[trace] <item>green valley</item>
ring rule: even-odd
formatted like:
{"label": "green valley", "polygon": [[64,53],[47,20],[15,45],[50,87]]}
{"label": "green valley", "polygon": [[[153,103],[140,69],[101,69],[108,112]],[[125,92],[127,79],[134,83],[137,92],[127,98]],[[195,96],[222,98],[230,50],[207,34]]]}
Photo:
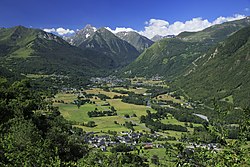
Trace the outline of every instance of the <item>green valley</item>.
{"label": "green valley", "polygon": [[[231,17],[218,17],[212,21],[198,17],[185,22],[181,21],[169,22],[165,20],[151,18],[145,22],[144,29],[140,30],[124,26],[121,22],[141,22],[138,18],[144,16],[143,8],[148,2],[136,6],[136,1],[130,4],[117,2],[99,2],[91,7],[87,6],[94,2],[90,1],[84,5],[80,2],[61,7],[62,1],[54,8],[53,2],[47,3],[45,8],[49,11],[53,6],[53,13],[46,20],[53,19],[58,8],[64,9],[63,16],[52,23],[48,21],[52,27],[46,27],[42,19],[35,21],[41,23],[33,28],[26,23],[26,27],[9,25],[0,30],[0,166],[7,167],[31,166],[74,167],[173,167],[199,167],[250,166],[250,17],[238,14]],[[82,29],[75,25],[74,19],[80,12],[69,10],[72,5],[75,9],[81,7],[81,12],[88,11],[83,20],[84,25],[89,16],[93,16],[102,9],[102,15],[95,19],[99,20],[98,26],[103,26],[97,28],[88,24]],[[119,6],[126,8],[127,14],[133,13],[133,17],[129,19],[112,13],[125,13]],[[70,16],[67,22],[72,28],[58,27],[65,18],[65,14]],[[114,19],[119,27],[102,25],[110,18]],[[155,11],[153,6],[149,5],[146,12],[154,10],[155,18],[163,10]],[[26,17],[26,13],[22,12],[17,18]],[[19,3],[18,10],[24,10],[24,6]],[[174,12],[165,6],[163,11]],[[116,8],[106,8],[112,4],[116,4]],[[34,6],[33,2],[24,4]],[[42,14],[38,16],[47,15],[47,11]],[[3,2],[1,7],[9,3]],[[184,7],[181,2],[178,6]],[[245,13],[250,10],[245,8]],[[74,12],[74,17],[69,13]]]}

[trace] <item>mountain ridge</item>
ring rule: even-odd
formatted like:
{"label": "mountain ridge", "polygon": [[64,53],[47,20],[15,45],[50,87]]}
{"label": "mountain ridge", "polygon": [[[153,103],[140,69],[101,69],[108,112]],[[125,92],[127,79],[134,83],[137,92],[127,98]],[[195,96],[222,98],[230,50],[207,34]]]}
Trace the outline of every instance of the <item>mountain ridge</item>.
{"label": "mountain ridge", "polygon": [[134,60],[139,56],[139,52],[132,45],[125,41],[119,38],[111,32],[105,28],[100,28],[91,36],[85,40],[81,42],[81,44],[77,47],[84,49],[94,50],[102,53],[112,60],[108,66],[108,68],[119,68],[126,65],[130,63]]}
{"label": "mountain ridge", "polygon": [[211,100],[215,97],[217,101],[231,96],[236,106],[238,105],[240,106],[247,107],[250,96],[248,92],[250,80],[249,81],[250,75],[249,71],[250,63],[250,26],[245,28],[241,29],[213,48],[205,55],[199,59],[196,63],[196,68],[193,68],[191,72],[190,72],[173,83],[180,87],[188,94],[195,99],[202,99],[205,101]]}
{"label": "mountain ridge", "polygon": [[147,48],[151,46],[154,42],[147,38],[148,37],[143,36],[136,32],[131,31],[127,32],[124,31],[120,32],[119,32],[115,34],[115,35],[131,44],[133,46],[141,53]]}
{"label": "mountain ridge", "polygon": [[[34,73],[49,74],[56,73],[60,74],[62,73],[66,74],[70,72],[66,68],[72,69],[71,73],[75,72],[80,74],[87,75],[88,71],[92,71],[92,69],[94,74],[100,66],[89,60],[85,55],[83,51],[69,44],[61,38],[53,34],[45,32],[39,29],[33,29],[20,26],[9,28],[5,28],[0,30],[0,60],[2,64],[11,69],[24,73]],[[97,54],[93,52],[92,54]]]}
{"label": "mountain ridge", "polygon": [[123,75],[130,76],[152,76],[157,75],[164,76],[166,79],[171,81],[178,77],[181,77],[190,67],[195,60],[199,57],[205,54],[210,48],[214,47],[218,43],[222,41],[240,29],[249,25],[250,25],[250,19],[248,16],[247,18],[235,21],[223,23],[223,24],[213,26],[198,32],[191,32],[187,33],[185,32],[180,34],[174,38],[166,38],[159,41],[155,43],[150,47],[143,52],[137,59],[122,70]]}

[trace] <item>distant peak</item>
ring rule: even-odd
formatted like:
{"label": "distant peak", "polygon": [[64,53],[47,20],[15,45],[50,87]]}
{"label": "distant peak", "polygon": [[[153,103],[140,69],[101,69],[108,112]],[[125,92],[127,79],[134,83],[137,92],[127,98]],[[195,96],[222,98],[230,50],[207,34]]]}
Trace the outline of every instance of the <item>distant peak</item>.
{"label": "distant peak", "polygon": [[100,32],[112,32],[110,31],[106,28],[104,27],[102,27],[97,30]]}
{"label": "distant peak", "polygon": [[134,31],[122,31],[115,33],[118,34],[122,34],[126,35],[131,34],[136,34],[140,35],[140,34]]}
{"label": "distant peak", "polygon": [[77,31],[77,34],[82,34],[86,33],[95,32],[97,29],[91,25],[89,24],[87,24],[84,28]]}
{"label": "distant peak", "polygon": [[89,28],[94,28],[91,24],[87,24],[84,28],[86,29]]}
{"label": "distant peak", "polygon": [[21,25],[17,25],[19,26],[16,26],[13,28],[18,29],[27,29],[27,28]]}

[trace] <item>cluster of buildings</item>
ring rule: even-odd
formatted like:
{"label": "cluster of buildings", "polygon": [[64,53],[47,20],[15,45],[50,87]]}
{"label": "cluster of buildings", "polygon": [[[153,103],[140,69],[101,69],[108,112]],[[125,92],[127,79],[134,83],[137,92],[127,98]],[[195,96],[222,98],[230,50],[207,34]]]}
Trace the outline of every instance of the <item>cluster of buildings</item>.
{"label": "cluster of buildings", "polygon": [[125,79],[120,79],[114,76],[109,76],[107,77],[93,77],[89,80],[93,83],[98,84],[111,84],[111,86],[115,86],[123,84],[125,81]]}
{"label": "cluster of buildings", "polygon": [[[107,148],[110,147],[123,143],[129,146],[134,146],[138,144],[142,144],[144,147],[144,149],[159,148],[163,148],[164,146],[159,144],[145,143],[139,143],[139,139],[145,134],[141,133],[135,132],[130,131],[132,132],[123,132],[119,135],[112,136],[108,135],[103,135],[99,136],[97,135],[93,135],[96,133],[92,132],[89,132],[85,138],[85,142],[86,142],[92,146],[92,147],[99,148],[103,151],[107,151]],[[150,134],[153,135],[158,135],[156,134]],[[158,136],[154,136],[152,137],[156,137]]]}

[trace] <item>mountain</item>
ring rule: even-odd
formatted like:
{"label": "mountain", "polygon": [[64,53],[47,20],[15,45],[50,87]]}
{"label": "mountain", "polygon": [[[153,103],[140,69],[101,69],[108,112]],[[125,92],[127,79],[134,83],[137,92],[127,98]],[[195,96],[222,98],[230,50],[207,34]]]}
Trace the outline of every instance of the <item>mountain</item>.
{"label": "mountain", "polygon": [[242,29],[235,33],[224,41],[219,44],[214,48],[210,50],[204,55],[195,61],[193,64],[195,64],[193,68],[184,76],[178,79],[175,84],[182,88],[186,93],[195,99],[211,100],[211,99],[215,98],[218,100],[222,100],[232,102],[237,106],[237,105],[245,107],[249,105],[250,93],[249,95],[250,85],[250,26]]}
{"label": "mountain", "polygon": [[64,39],[72,45],[77,46],[78,46],[84,41],[95,33],[97,29],[94,27],[93,27],[89,24],[87,25],[82,29],[76,32],[76,34],[72,36],[68,37],[64,37]]}
{"label": "mountain", "polygon": [[100,66],[90,60],[88,57],[98,56],[98,53],[93,51],[83,51],[76,47],[69,44],[61,38],[55,35],[43,31],[38,29],[34,29],[26,28],[22,26],[16,26],[18,27],[0,29],[0,59],[1,65],[5,66],[6,68],[20,73],[29,74],[39,74],[74,75],[80,75],[84,76],[95,75],[98,68],[102,68]]}
{"label": "mountain", "polygon": [[240,29],[250,25],[250,18],[248,17],[241,20],[233,21],[218,25],[213,26],[199,32],[185,32],[180,34],[174,38],[165,38],[155,43],[141,54],[136,60],[122,70],[123,74],[126,74],[132,76],[151,76],[158,75],[163,76],[167,79],[172,81],[178,77],[180,77],[188,71],[192,67],[193,67],[192,63],[198,58],[206,53],[210,49],[216,46],[220,42],[227,38],[234,33]]}
{"label": "mountain", "polygon": [[141,53],[147,48],[151,46],[154,42],[147,38],[143,36],[136,32],[130,31],[128,32],[119,32],[115,34],[115,35],[131,44],[133,46]]}
{"label": "mountain", "polygon": [[150,39],[155,42],[156,42],[162,39],[167,38],[173,38],[176,36],[174,35],[168,35],[166,36],[156,35],[152,38]]}
{"label": "mountain", "polygon": [[82,41],[78,47],[84,50],[88,50],[97,51],[105,55],[105,56],[101,58],[106,58],[112,61],[104,62],[106,61],[101,62],[104,63],[107,67],[108,68],[118,68],[127,65],[137,58],[139,56],[139,52],[132,45],[125,41],[121,39],[105,28],[100,28],[92,35],[88,38],[86,40]]}

